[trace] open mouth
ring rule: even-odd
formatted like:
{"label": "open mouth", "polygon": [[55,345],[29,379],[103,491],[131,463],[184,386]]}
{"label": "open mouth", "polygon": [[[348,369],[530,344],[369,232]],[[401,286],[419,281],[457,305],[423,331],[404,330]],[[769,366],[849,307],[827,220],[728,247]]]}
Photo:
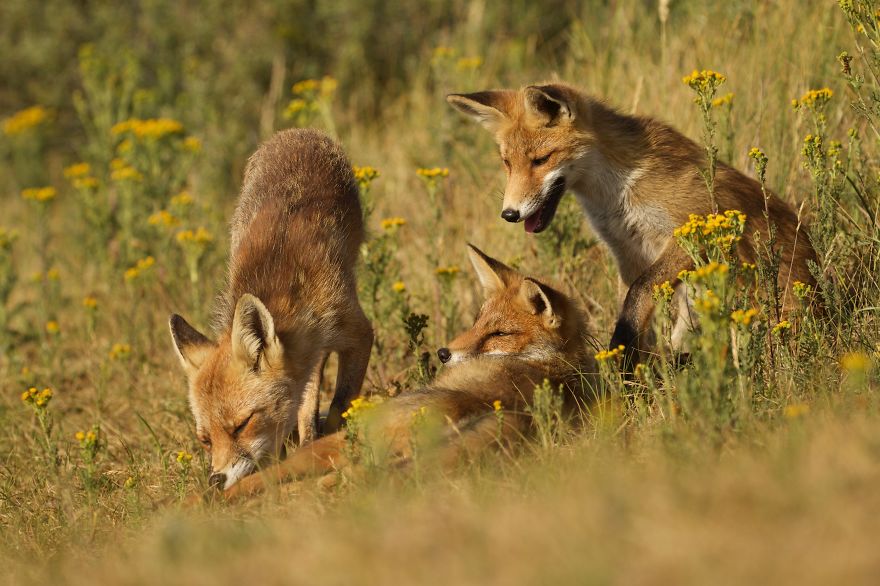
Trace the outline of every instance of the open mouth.
{"label": "open mouth", "polygon": [[524,220],[524,226],[527,233],[540,233],[549,226],[555,214],[560,201],[565,191],[565,177],[558,177],[551,185],[545,198],[545,200],[539,208]]}

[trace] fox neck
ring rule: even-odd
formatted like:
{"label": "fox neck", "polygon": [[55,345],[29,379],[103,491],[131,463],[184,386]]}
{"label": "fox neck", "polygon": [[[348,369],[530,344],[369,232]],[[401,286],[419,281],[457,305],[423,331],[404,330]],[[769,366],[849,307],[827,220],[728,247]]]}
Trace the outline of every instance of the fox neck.
{"label": "fox neck", "polygon": [[569,187],[577,198],[594,231],[609,247],[616,260],[621,276],[625,283],[630,284],[658,257],[674,228],[668,218],[668,212],[656,201],[639,197],[639,186],[646,173],[642,161],[647,154],[641,127],[636,119],[612,113],[603,107],[602,117],[591,126],[594,142],[570,168]]}

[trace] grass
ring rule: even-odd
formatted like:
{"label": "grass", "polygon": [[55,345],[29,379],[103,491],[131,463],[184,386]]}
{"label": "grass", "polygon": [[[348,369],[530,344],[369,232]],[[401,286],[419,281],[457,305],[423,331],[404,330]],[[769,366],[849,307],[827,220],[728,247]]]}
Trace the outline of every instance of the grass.
{"label": "grass", "polygon": [[[432,2],[416,11],[404,3],[341,3],[310,9],[298,1],[225,6],[153,2],[134,8],[13,0],[0,7],[0,117],[7,121],[0,139],[0,503],[0,558],[7,583],[291,582],[640,583],[868,583],[880,570],[875,546],[880,432],[877,397],[880,338],[875,312],[880,305],[877,159],[873,7],[865,3],[672,2],[667,18],[650,2],[463,5]],[[750,328],[731,331],[726,316],[744,300],[732,289],[691,370],[676,370],[660,359],[653,374],[623,386],[610,360],[602,369],[614,396],[583,430],[527,444],[516,454],[493,454],[455,471],[345,479],[333,489],[305,481],[245,504],[183,512],[176,503],[206,483],[206,458],[199,450],[165,320],[175,310],[205,330],[223,277],[228,221],[247,155],[274,130],[296,124],[319,126],[338,135],[356,165],[379,170],[361,175],[371,235],[360,271],[362,301],[378,332],[365,389],[381,394],[405,391],[432,375],[433,350],[468,325],[480,302],[465,260],[466,240],[529,273],[555,280],[593,309],[597,351],[608,341],[617,309],[616,269],[568,197],[548,233],[533,238],[498,219],[504,174],[490,137],[445,106],[443,94],[557,78],[582,85],[621,109],[658,116],[698,139],[714,121],[718,158],[754,174],[753,146],[767,155],[766,186],[809,211],[820,254],[818,272],[831,311],[818,318],[804,308],[787,331],[769,334],[778,322],[765,307]],[[705,120],[682,76],[708,67],[727,76],[717,95],[735,94]],[[826,86],[834,92],[828,102],[792,108],[791,100]],[[734,361],[721,350],[731,342],[751,361]],[[836,57],[844,50],[854,57],[847,75]],[[693,294],[705,298],[705,283],[696,283]]]}

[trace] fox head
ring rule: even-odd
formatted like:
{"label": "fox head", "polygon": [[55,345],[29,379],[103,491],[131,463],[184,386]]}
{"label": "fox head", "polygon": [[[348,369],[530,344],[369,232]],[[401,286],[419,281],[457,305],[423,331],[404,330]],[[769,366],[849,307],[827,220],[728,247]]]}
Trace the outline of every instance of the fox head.
{"label": "fox head", "polygon": [[450,342],[447,347],[437,350],[440,361],[452,365],[479,356],[510,356],[528,360],[542,360],[583,351],[582,337],[587,330],[584,315],[574,302],[562,293],[532,278],[527,277],[469,245],[469,256],[484,293],[484,301],[473,326]]}
{"label": "fox head", "polygon": [[579,163],[590,153],[593,136],[581,123],[576,91],[564,85],[553,84],[538,86],[529,86],[521,90],[495,90],[447,96],[447,101],[457,109],[478,121],[492,133],[498,145],[507,174],[501,217],[509,222],[524,222],[526,231],[532,233],[542,232],[550,224],[566,188],[581,171]]}
{"label": "fox head", "polygon": [[263,303],[256,297],[246,294],[239,299],[235,308],[231,330],[215,343],[189,325],[183,318],[175,314],[170,317],[170,328],[177,355],[187,375],[190,407],[194,416],[197,436],[204,449],[210,454],[212,471],[209,484],[220,489],[227,489],[267,460],[279,456],[296,420],[297,394],[292,392],[293,382],[289,368],[285,368],[285,355],[281,340],[276,334],[273,318]]}

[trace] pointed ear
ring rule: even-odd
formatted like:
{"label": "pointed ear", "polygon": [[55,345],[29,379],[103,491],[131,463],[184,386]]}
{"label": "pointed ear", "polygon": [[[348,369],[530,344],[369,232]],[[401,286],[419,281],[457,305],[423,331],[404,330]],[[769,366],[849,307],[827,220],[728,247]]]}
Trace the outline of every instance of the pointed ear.
{"label": "pointed ear", "polygon": [[215,346],[209,339],[194,328],[182,317],[176,314],[172,314],[169,319],[169,326],[176,352],[181,363],[188,376],[192,376],[199,369]]}
{"label": "pointed ear", "polygon": [[558,86],[552,85],[529,86],[524,89],[525,104],[529,115],[541,121],[547,126],[552,126],[562,122],[570,122],[574,117],[574,106],[564,90]]}
{"label": "pointed ear", "polygon": [[446,98],[448,103],[463,113],[471,117],[491,131],[495,130],[504,119],[508,117],[515,99],[515,92],[511,90],[491,90],[466,94],[449,94]]}
{"label": "pointed ear", "polygon": [[520,290],[520,299],[528,310],[535,315],[542,315],[547,322],[549,326],[554,327],[558,325],[560,321],[559,317],[556,313],[551,300],[555,295],[551,289],[530,278],[526,277],[523,280]]}
{"label": "pointed ear", "polygon": [[476,273],[484,292],[484,296],[488,297],[496,293],[502,289],[508,284],[509,277],[516,272],[506,265],[497,260],[490,257],[471,244],[468,244],[468,251],[471,263]]}
{"label": "pointed ear", "polygon": [[276,334],[274,321],[270,313],[263,303],[255,296],[248,294],[243,294],[237,303],[234,315],[231,336],[233,355],[238,362],[252,369],[257,368],[263,360],[267,366],[280,366],[283,354],[281,343]]}

